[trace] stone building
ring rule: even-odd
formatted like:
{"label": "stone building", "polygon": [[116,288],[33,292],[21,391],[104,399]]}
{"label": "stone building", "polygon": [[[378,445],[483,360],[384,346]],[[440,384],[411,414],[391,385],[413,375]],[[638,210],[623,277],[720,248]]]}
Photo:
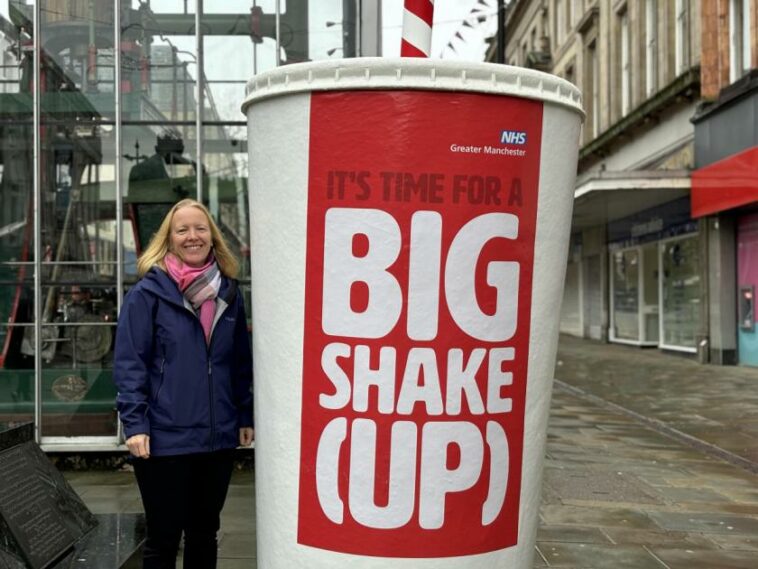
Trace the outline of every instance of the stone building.
{"label": "stone building", "polygon": [[[587,115],[580,149],[571,245],[561,323],[562,332],[591,338],[680,352],[705,361],[734,362],[736,325],[723,299],[735,306],[735,287],[714,299],[711,288],[723,284],[721,271],[731,271],[730,278],[736,278],[728,247],[729,235],[714,242],[712,219],[693,215],[690,195],[694,168],[702,166],[696,135],[706,102],[724,97],[722,88],[731,83],[751,81],[739,78],[756,66],[756,0],[514,0],[507,6],[505,60],[509,63],[558,74],[581,88]],[[754,185],[745,192],[743,208],[750,208],[758,197]],[[752,143],[746,133],[741,147],[755,146],[755,122],[742,128],[753,135]],[[494,44],[488,58],[495,60]],[[755,121],[755,101],[750,107]],[[711,148],[720,146],[712,137]]]}

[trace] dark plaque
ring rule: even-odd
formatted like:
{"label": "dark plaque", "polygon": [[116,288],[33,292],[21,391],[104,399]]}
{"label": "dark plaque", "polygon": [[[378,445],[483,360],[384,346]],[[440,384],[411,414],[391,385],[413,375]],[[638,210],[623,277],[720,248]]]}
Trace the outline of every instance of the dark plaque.
{"label": "dark plaque", "polygon": [[96,525],[95,519],[37,445],[32,440],[3,449],[0,445],[0,538],[0,551],[13,557],[23,559],[28,567],[35,569],[44,569],[73,547],[76,541]]}
{"label": "dark plaque", "polygon": [[68,530],[50,497],[48,488],[36,476],[32,463],[25,454],[23,445],[0,454],[0,480],[4,481],[0,488],[0,514],[5,520],[8,528],[15,538],[28,563],[35,569],[40,569],[60,556],[74,544],[74,538]]}

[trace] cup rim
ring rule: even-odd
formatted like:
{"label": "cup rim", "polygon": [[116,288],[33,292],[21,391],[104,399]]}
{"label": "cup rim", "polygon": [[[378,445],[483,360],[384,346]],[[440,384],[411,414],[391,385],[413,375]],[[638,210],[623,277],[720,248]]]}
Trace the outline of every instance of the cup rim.
{"label": "cup rim", "polygon": [[420,58],[398,58],[364,57],[300,63],[282,66],[255,76],[247,82],[245,99],[241,106],[242,113],[246,115],[250,106],[258,102],[280,96],[306,92],[358,90],[414,90],[471,92],[485,94],[507,95],[552,103],[578,113],[583,119],[585,115],[582,105],[581,91],[573,84],[557,76],[531,69],[501,64],[478,62],[466,62]]}

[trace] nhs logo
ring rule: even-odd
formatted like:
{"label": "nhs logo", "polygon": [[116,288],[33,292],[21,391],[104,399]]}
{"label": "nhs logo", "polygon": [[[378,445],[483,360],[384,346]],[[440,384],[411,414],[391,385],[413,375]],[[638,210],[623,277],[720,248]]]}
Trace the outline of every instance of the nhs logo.
{"label": "nhs logo", "polygon": [[527,138],[526,132],[521,131],[503,130],[500,136],[500,144],[522,145],[526,144]]}

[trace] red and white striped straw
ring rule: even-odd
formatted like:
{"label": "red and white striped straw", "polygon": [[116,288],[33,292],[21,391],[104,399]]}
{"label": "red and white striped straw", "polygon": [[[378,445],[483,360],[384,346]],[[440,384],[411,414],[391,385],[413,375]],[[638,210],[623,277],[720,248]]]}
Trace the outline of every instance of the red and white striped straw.
{"label": "red and white striped straw", "polygon": [[401,48],[401,57],[429,57],[431,50],[432,26],[433,22],[434,0],[404,0],[404,9]]}

